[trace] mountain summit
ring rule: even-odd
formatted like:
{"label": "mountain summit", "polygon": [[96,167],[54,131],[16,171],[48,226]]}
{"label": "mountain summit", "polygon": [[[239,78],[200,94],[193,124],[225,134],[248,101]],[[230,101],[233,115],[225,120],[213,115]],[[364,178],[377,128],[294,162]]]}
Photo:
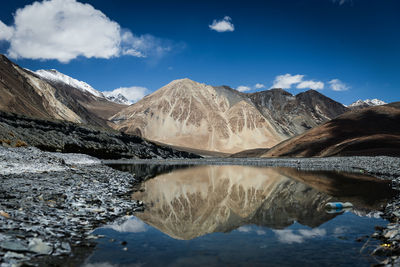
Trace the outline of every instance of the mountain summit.
{"label": "mountain summit", "polygon": [[371,99],[362,100],[360,99],[356,101],[349,105],[349,108],[354,109],[358,109],[373,106],[378,106],[387,104],[387,103],[383,101],[378,99],[374,99],[370,100]]}
{"label": "mountain summit", "polygon": [[58,71],[54,69],[50,69],[52,70],[38,70],[34,72],[36,74],[42,78],[55,82],[62,83],[66,84],[70,86],[78,89],[84,92],[88,92],[95,96],[100,97],[104,97],[104,95],[100,92],[96,90],[91,86],[85,82],[77,80]]}
{"label": "mountain summit", "polygon": [[[309,92],[304,95],[294,96],[281,89],[276,89],[250,94],[241,93],[227,86],[221,86],[215,87],[196,82],[186,78],[173,81],[115,115],[110,120],[115,123],[116,129],[167,144],[196,149],[232,153],[247,149],[270,147],[296,134],[301,133],[310,128],[334,117],[346,111],[344,106],[318,93]],[[291,111],[291,115],[287,117],[287,111]]]}
{"label": "mountain summit", "polygon": [[196,82],[189,79],[179,79],[172,82],[125,109],[111,118],[117,129],[153,140],[173,145],[198,149],[226,152],[233,152],[241,150],[245,147],[253,148],[273,145],[282,140],[286,137],[279,134],[250,101],[234,90],[226,87],[214,87]]}

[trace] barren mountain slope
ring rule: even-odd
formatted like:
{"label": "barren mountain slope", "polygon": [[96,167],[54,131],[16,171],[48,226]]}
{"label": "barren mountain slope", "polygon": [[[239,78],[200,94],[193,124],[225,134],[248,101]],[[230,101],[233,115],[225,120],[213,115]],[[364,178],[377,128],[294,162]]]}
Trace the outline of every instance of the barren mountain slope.
{"label": "barren mountain slope", "polygon": [[312,129],[300,135],[287,140],[272,148],[262,156],[269,157],[277,157],[281,156],[294,157],[333,156],[358,156],[367,155],[372,156],[377,155],[400,156],[400,102],[396,102],[391,104],[350,111],[322,125]]}
{"label": "barren mountain slope", "polygon": [[48,78],[45,74],[51,74],[55,72],[60,75],[73,79],[54,70],[48,71],[41,70],[41,75],[22,68],[9,60],[4,56],[0,54],[0,110],[38,118],[63,120],[106,127],[108,123],[108,118],[127,106],[108,101],[100,92],[93,89],[92,91],[74,87],[67,83]]}
{"label": "barren mountain slope", "polygon": [[125,109],[111,118],[116,125],[116,129],[142,136],[148,139],[168,144],[199,149],[233,153],[248,148],[269,147],[278,143],[288,137],[283,134],[279,134],[250,101],[234,90],[226,87],[214,87],[192,81],[188,79],[183,79],[174,81]]}
{"label": "barren mountain slope", "polygon": [[105,127],[109,124],[108,118],[117,113],[126,107],[126,105],[118,104],[114,102],[109,101],[102,97],[98,97],[94,95],[89,92],[84,92],[76,88],[70,86],[66,84],[49,81],[46,81],[50,84],[57,89],[57,98],[72,110],[76,112],[82,119],[83,122],[88,124],[101,126]]}
{"label": "barren mountain slope", "polygon": [[104,97],[102,93],[96,90],[89,85],[83,82],[74,79],[55,70],[41,70],[31,74],[46,82],[56,89],[56,97],[58,99],[81,117],[83,122],[88,124],[102,126],[107,126],[109,122],[108,118],[122,110],[126,105],[119,104],[108,100]]}
{"label": "barren mountain slope", "polygon": [[279,131],[289,137],[300,134],[307,130],[336,117],[342,114],[348,110],[345,106],[325,96],[314,90],[310,90],[300,93],[295,96],[281,89],[273,89],[249,94],[247,95],[251,100],[267,119],[269,119]]}
{"label": "barren mountain slope", "polygon": [[79,123],[83,121],[77,114],[56,98],[56,89],[32,74],[13,63],[4,56],[0,55],[0,110],[41,118],[51,118],[65,120]]}

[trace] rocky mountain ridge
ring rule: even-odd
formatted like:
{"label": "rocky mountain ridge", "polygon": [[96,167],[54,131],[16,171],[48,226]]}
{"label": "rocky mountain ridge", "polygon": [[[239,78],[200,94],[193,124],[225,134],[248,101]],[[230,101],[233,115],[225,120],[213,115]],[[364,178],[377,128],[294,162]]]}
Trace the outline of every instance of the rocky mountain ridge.
{"label": "rocky mountain ridge", "polygon": [[87,84],[76,80],[54,70],[50,71],[39,71],[38,74],[20,67],[1,54],[0,57],[0,110],[8,112],[12,112],[36,118],[63,120],[83,124],[95,125],[108,128],[109,124],[108,118],[124,108],[126,106],[111,102],[104,98],[101,93],[95,90]]}
{"label": "rocky mountain ridge", "polygon": [[281,89],[275,89],[249,94],[239,92],[227,86],[221,86],[215,87],[197,82],[187,79],[175,80],[115,115],[111,119],[115,129],[147,138],[159,142],[176,146],[196,149],[229,153],[239,152],[245,149],[254,149],[262,147],[271,147],[286,139],[302,132],[347,111],[346,107],[332,100],[313,90],[294,96]]}
{"label": "rocky mountain ridge", "polygon": [[123,94],[119,93],[117,93],[112,91],[110,92],[103,92],[103,94],[108,100],[119,104],[130,105],[131,103]]}
{"label": "rocky mountain ridge", "polygon": [[14,147],[33,146],[45,151],[69,153],[81,153],[104,159],[137,158],[199,158],[199,156],[191,153],[179,151],[175,149],[165,146],[161,146],[136,136],[129,135],[115,131],[111,129],[105,129],[98,127],[77,124],[64,121],[35,119],[20,115],[0,111],[0,145]]}
{"label": "rocky mountain ridge", "polygon": [[88,92],[93,95],[99,97],[104,97],[104,95],[85,82],[77,80],[54,69],[50,69],[52,70],[38,70],[34,72],[36,74],[42,78],[58,83],[63,83],[75,88],[79,89],[84,92]]}
{"label": "rocky mountain ridge", "polygon": [[387,104],[387,103],[381,100],[374,98],[376,99],[368,99],[364,100],[360,99],[354,102],[348,106],[351,109],[358,109],[373,106],[378,106]]}
{"label": "rocky mountain ridge", "polygon": [[289,139],[279,144],[265,152],[262,156],[269,157],[314,157],[343,156],[375,156],[382,155],[400,157],[400,102],[395,102],[390,104],[359,109],[348,112],[335,118],[302,134]]}

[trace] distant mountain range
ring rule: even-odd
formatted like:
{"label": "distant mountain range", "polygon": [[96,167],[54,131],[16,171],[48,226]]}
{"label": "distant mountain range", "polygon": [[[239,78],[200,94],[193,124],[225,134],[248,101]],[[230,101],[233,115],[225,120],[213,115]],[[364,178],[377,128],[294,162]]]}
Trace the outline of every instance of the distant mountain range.
{"label": "distant mountain range", "polygon": [[[290,155],[294,156],[309,155],[332,155],[336,153],[314,152],[300,152],[298,141],[305,145],[310,142],[306,150],[314,148],[313,142],[320,144],[321,150],[337,144],[333,141],[328,144],[315,142],[316,138],[326,139],[328,133],[332,133],[326,125],[332,125],[339,121],[334,119],[343,114],[355,121],[353,125],[345,124],[336,127],[349,136],[353,126],[362,121],[364,117],[357,117],[354,112],[363,112],[365,108],[373,106],[378,110],[387,110],[384,102],[376,99],[370,100],[358,100],[347,107],[314,90],[310,90],[295,95],[278,88],[252,93],[243,93],[226,86],[212,86],[185,79],[175,80],[132,105],[124,95],[110,93],[104,94],[88,84],[54,70],[39,70],[34,72],[20,67],[0,54],[0,110],[43,119],[54,119],[115,129],[130,134],[185,150],[201,153],[211,151],[231,154],[243,151],[249,151],[238,155],[264,155],[271,156]],[[293,148],[277,149],[294,141]],[[310,137],[316,130],[322,135]],[[371,132],[366,132],[361,135],[367,135]],[[382,125],[384,131],[387,125]],[[271,148],[269,152],[265,154],[266,150]],[[299,139],[302,135],[305,139]]]}
{"label": "distant mountain range", "polygon": [[229,153],[237,152],[242,150],[263,147],[271,147],[288,138],[301,133],[349,110],[341,104],[313,90],[302,93],[295,96],[281,89],[275,89],[249,94],[239,92],[227,86],[214,87],[196,82],[189,79],[181,79],[172,82],[118,113],[111,118],[115,129],[174,146]]}
{"label": "distant mountain range", "polygon": [[383,101],[378,99],[374,99],[370,100],[371,99],[362,100],[360,99],[355,102],[354,102],[348,106],[351,109],[358,109],[372,106],[376,106],[383,105],[387,104],[387,103]]}
{"label": "distant mountain range", "polygon": [[311,130],[283,142],[265,152],[262,156],[269,157],[312,157],[316,156],[320,157],[335,156],[373,156],[377,155],[400,156],[400,101],[382,106],[376,106],[348,112]]}

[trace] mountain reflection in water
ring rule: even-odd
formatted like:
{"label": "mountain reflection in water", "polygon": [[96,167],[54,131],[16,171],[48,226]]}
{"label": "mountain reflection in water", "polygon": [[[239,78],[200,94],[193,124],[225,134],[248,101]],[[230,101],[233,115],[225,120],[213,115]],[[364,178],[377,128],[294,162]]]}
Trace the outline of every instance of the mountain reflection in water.
{"label": "mountain reflection in water", "polygon": [[[288,168],[266,168],[242,166],[201,166],[172,170],[169,165],[168,170],[158,167],[159,175],[153,173],[154,178],[148,179],[141,184],[139,190],[133,194],[132,198],[141,200],[146,204],[145,212],[134,214],[144,222],[158,229],[173,238],[187,240],[195,238],[212,232],[229,232],[242,226],[252,224],[277,229],[283,229],[296,222],[314,228],[338,215],[325,213],[325,203],[333,201],[351,201],[357,210],[376,210],[386,203],[388,199],[394,195],[394,191],[390,187],[390,183],[369,176],[331,172],[309,172]],[[134,165],[130,165],[131,171],[134,171]]]}

